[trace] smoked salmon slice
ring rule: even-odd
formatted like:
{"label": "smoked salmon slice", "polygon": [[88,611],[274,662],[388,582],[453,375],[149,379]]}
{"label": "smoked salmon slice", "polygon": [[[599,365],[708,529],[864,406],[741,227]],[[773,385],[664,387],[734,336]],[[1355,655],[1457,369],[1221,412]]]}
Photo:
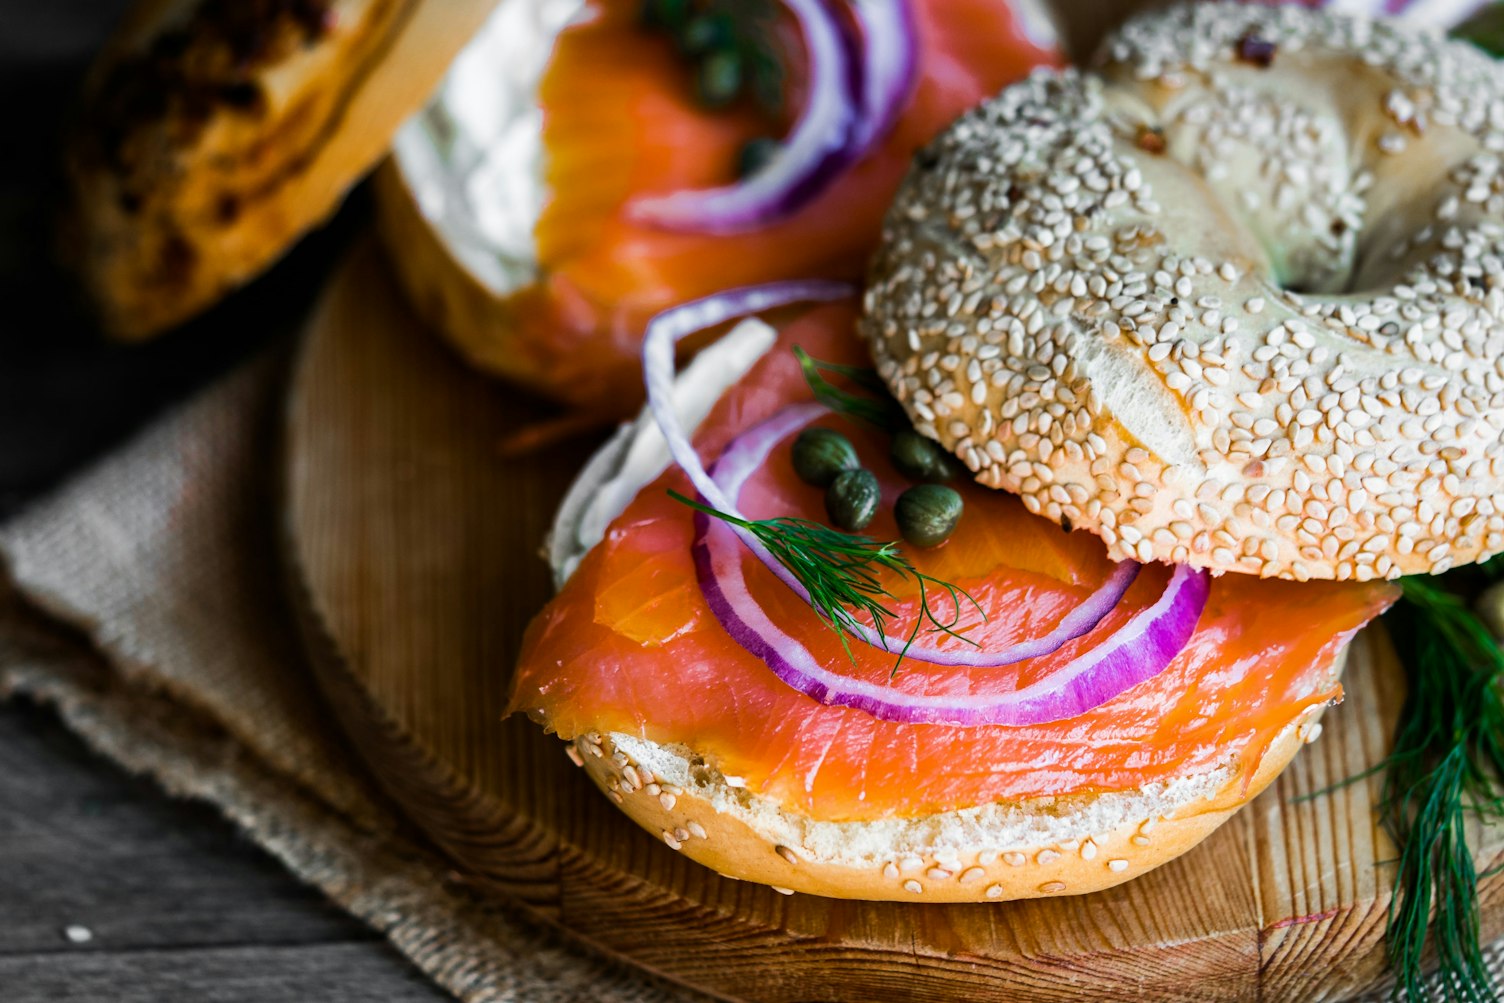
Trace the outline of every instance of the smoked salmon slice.
{"label": "smoked salmon slice", "polygon": [[[918,29],[918,80],[898,122],[882,142],[819,197],[782,222],[729,238],[674,232],[634,220],[628,210],[634,198],[727,184],[735,179],[738,153],[748,141],[782,129],[748,106],[708,112],[695,103],[689,67],[669,39],[641,27],[640,0],[592,0],[590,15],[561,34],[540,90],[548,199],[536,228],[540,283],[520,294],[514,315],[524,337],[516,339],[560,398],[599,409],[608,392],[626,409],[642,399],[636,354],[647,320],[667,307],[728,288],[794,278],[859,278],[878,239],[882,216],[915,153],[954,117],[1041,64],[1060,65],[1062,53],[1027,36],[1024,24],[1008,0],[911,0]],[[788,90],[797,95],[802,69],[791,65]]]}
{"label": "smoked salmon slice", "polygon": [[[1164,671],[1084,714],[1044,725],[974,727],[881,721],[858,709],[825,705],[790,688],[721,628],[699,589],[692,557],[694,514],[667,491],[693,493],[684,474],[673,468],[637,496],[529,629],[523,645],[511,703],[566,739],[590,732],[622,732],[666,744],[682,743],[755,791],[815,818],[836,821],[918,816],[1001,800],[1121,791],[1225,767],[1250,778],[1271,742],[1313,705],[1339,697],[1328,670],[1352,635],[1393,601],[1397,591],[1387,583],[1290,582],[1227,574],[1216,580],[1191,641]],[[1032,515],[1011,495],[966,483],[964,516],[948,544],[930,551],[905,550],[920,571],[968,589],[988,615],[970,620],[966,636],[995,646],[1045,632],[1101,583],[1112,567],[1099,540]],[[1020,688],[1057,669],[1156,599],[1172,569],[1148,564],[1107,621],[1052,654],[1000,668],[964,668],[905,662],[894,675],[894,655],[855,643],[852,658],[815,614],[748,553],[744,557],[749,588],[773,619],[832,669],[917,693],[994,693]],[[703,458],[714,459],[736,435],[788,405],[811,399],[791,349],[797,344],[818,358],[862,364],[851,304],[809,310],[785,326],[774,349],[717,404],[695,439]],[[749,484],[741,503],[752,517],[794,515],[824,521],[820,492],[795,477],[785,441]],[[883,438],[834,415],[823,421],[849,435],[890,494],[906,485],[884,458]],[[915,596],[895,588],[899,617],[916,612]],[[889,515],[867,531],[882,539],[897,538]],[[927,637],[939,646],[964,642]]]}

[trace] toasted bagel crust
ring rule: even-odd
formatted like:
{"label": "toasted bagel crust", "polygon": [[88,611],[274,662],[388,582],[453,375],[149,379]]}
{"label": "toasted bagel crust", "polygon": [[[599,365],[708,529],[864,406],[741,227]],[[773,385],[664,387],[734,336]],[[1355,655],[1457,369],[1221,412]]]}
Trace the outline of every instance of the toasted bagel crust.
{"label": "toasted bagel crust", "polygon": [[[930,840],[926,834],[944,826],[945,814],[918,819],[898,828],[886,823],[844,823],[839,838],[868,847],[860,860],[832,858],[819,841],[798,838],[813,827],[811,821],[734,786],[688,751],[625,736],[584,735],[569,743],[570,755],[629,817],[672,848],[728,877],[770,885],[779,890],[853,899],[935,902],[981,902],[1089,893],[1127,881],[1190,850],[1271,783],[1304,743],[1317,737],[1323,706],[1318,703],[1283,730],[1262,757],[1252,777],[1187,778],[1196,792],[1190,797],[1141,792],[1049,798],[998,806],[1009,827],[966,826],[966,841]],[[1053,831],[1047,840],[1017,841],[1018,815],[1034,814]],[[1093,823],[1105,815],[1121,819],[1103,831]],[[1346,652],[1328,670],[1333,682],[1340,674]],[[1095,803],[1116,798],[1124,801],[1122,808]]]}
{"label": "toasted bagel crust", "polygon": [[1198,4],[1136,18],[1106,43],[1099,73],[1038,73],[965,116],[919,157],[888,218],[883,246],[874,263],[862,327],[888,383],[921,430],[948,446],[987,484],[1019,493],[1033,512],[1101,535],[1113,556],[1288,578],[1368,579],[1442,571],[1504,550],[1504,368],[1504,162],[1504,128],[1492,110],[1504,95],[1504,70],[1471,46],[1395,26],[1290,6]]}
{"label": "toasted bagel crust", "polygon": [[187,319],[268,266],[300,235],[332,212],[348,188],[382,155],[399,123],[425,100],[456,52],[483,21],[493,0],[141,0],[93,67],[66,157],[72,200],[63,231],[63,251],[78,272],[109,334],[128,339],[144,338]]}

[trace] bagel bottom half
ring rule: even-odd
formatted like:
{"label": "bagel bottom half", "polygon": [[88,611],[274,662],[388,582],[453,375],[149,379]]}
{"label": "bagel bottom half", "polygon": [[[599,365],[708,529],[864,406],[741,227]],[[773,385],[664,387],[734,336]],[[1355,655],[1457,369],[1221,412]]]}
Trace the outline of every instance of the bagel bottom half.
{"label": "bagel bottom half", "polygon": [[[1229,767],[1145,789],[1004,802],[911,818],[856,822],[817,821],[751,792],[688,749],[621,734],[583,734],[570,742],[569,754],[630,818],[674,849],[728,877],[767,884],[784,893],[798,892],[849,899],[939,902],[983,902],[1089,893],[1127,881],[1190,850],[1270,784],[1305,742],[1315,738],[1323,704],[1308,708],[1280,732],[1248,777]],[[1326,669],[1325,681],[1335,682],[1346,660],[1346,649]]]}

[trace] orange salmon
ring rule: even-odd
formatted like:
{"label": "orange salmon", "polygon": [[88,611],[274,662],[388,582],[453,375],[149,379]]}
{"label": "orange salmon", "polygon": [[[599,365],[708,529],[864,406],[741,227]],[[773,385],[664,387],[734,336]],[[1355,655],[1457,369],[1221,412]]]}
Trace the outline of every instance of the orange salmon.
{"label": "orange salmon", "polygon": [[[627,208],[636,197],[722,185],[734,180],[738,152],[747,141],[770,132],[768,120],[746,107],[710,112],[695,104],[689,69],[668,39],[641,28],[637,0],[594,0],[591,17],[562,33],[541,87],[547,183],[551,194],[536,229],[541,278],[515,298],[520,350],[534,355],[529,370],[544,374],[545,389],[578,406],[625,411],[641,400],[637,352],[648,319],[668,307],[727,288],[793,278],[859,279],[879,236],[882,216],[915,153],[956,116],[1040,64],[1059,65],[1062,54],[1030,41],[1008,0],[912,0],[918,31],[918,82],[894,128],[879,145],[817,198],[787,219],[731,238],[670,231],[631,219]],[[790,91],[797,93],[802,67],[790,67]]]}
{"label": "orange salmon", "polygon": [[[512,702],[567,739],[586,732],[624,732],[662,743],[683,743],[753,790],[823,821],[916,816],[1000,800],[1127,790],[1228,765],[1250,778],[1269,744],[1310,706],[1340,697],[1326,671],[1354,633],[1395,599],[1396,589],[1385,583],[1288,582],[1233,574],[1216,578],[1193,638],[1164,671],[1080,716],[1034,726],[962,726],[881,721],[858,709],[825,705],[790,688],[721,628],[699,588],[691,552],[695,530],[692,510],[668,497],[669,488],[693,495],[686,477],[675,467],[641,492],[531,626],[524,641]],[[969,590],[988,614],[985,623],[972,616],[967,636],[992,648],[1045,632],[1099,585],[1112,567],[1098,538],[1029,514],[1015,497],[970,483],[959,486],[966,509],[953,537],[939,549],[906,552],[920,571]],[[818,358],[861,364],[864,356],[852,332],[854,307],[843,304],[812,309],[784,327],[777,346],[718,403],[695,439],[702,456],[710,461],[739,433],[790,404],[811,399],[790,348],[800,344]],[[1097,628],[1051,654],[1000,668],[949,667],[905,661],[890,685],[915,693],[991,692],[1023,687],[1061,667],[1159,596],[1172,569],[1148,564],[1118,606]],[[773,620],[830,668],[879,683],[893,674],[895,655],[854,642],[849,660],[834,632],[748,552],[743,552],[749,588]],[[822,493],[797,479],[784,441],[745,489],[742,508],[754,517],[793,515],[823,521]],[[825,422],[847,434],[889,493],[906,485],[885,459],[884,439],[832,414]],[[916,612],[914,589],[895,588],[899,618]],[[897,538],[891,516],[883,516],[867,532],[882,539]]]}

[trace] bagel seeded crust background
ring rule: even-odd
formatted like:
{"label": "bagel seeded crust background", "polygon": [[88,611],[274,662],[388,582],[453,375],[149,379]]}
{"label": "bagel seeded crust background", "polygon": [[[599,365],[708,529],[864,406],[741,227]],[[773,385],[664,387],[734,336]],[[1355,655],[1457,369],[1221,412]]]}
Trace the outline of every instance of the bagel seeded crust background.
{"label": "bagel seeded crust background", "polygon": [[1498,289],[1504,236],[1504,72],[1469,45],[1297,7],[1191,5],[1138,17],[1107,42],[1096,73],[1040,72],[968,114],[922,153],[889,215],[866,297],[863,327],[883,375],[920,429],[950,447],[985,483],[1019,493],[1032,512],[1102,535],[1113,556],[1291,578],[1369,579],[1441,571],[1503,550],[1501,436],[1504,425],[1504,294]]}

